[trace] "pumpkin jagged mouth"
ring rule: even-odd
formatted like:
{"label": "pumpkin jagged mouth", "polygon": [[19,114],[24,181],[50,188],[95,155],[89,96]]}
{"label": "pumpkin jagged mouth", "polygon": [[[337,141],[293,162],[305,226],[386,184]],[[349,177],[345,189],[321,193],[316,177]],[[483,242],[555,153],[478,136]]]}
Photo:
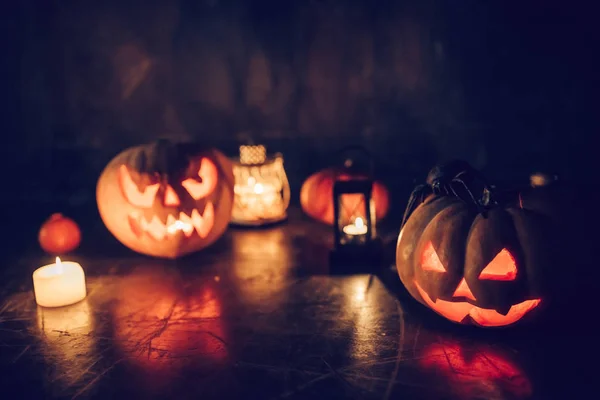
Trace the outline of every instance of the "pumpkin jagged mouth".
{"label": "pumpkin jagged mouth", "polygon": [[415,279],[414,283],[421,297],[429,307],[446,318],[456,322],[461,322],[469,315],[476,324],[483,326],[493,327],[510,325],[520,320],[523,316],[539,305],[541,300],[537,299],[526,300],[511,307],[506,315],[501,314],[495,310],[481,308],[467,302],[453,301],[447,301],[439,299],[433,301],[427,293]]}
{"label": "pumpkin jagged mouth", "polygon": [[212,203],[208,202],[205,207],[202,216],[199,211],[195,208],[188,214],[181,212],[177,215],[169,214],[165,222],[155,215],[149,220],[144,216],[142,212],[134,211],[129,214],[128,218],[131,228],[135,235],[139,237],[145,233],[158,241],[165,239],[165,237],[171,237],[182,234],[186,237],[191,237],[195,230],[201,238],[205,238],[212,229],[214,222],[214,208]]}

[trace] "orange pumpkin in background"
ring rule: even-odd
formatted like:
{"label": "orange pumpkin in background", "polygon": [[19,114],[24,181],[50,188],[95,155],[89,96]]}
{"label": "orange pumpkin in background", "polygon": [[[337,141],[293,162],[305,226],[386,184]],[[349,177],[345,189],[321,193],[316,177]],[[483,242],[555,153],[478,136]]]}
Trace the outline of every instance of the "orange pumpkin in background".
{"label": "orange pumpkin in background", "polygon": [[60,254],[72,251],[79,246],[81,239],[81,232],[76,222],[69,218],[59,213],[51,214],[49,219],[45,221],[40,230],[38,238],[41,246],[43,250],[51,254]]}
{"label": "orange pumpkin in background", "polygon": [[[333,186],[336,180],[345,180],[366,178],[367,176],[359,173],[355,173],[337,168],[327,168],[310,176],[302,185],[300,195],[300,201],[302,209],[306,214],[315,219],[326,224],[333,225],[334,215],[333,192]],[[375,181],[373,185],[372,199],[374,200],[377,221],[381,220],[387,215],[389,208],[389,194],[387,189],[381,182]],[[346,194],[343,200],[343,207],[347,209],[356,209],[359,204],[363,199],[362,195],[358,194],[354,195]]]}

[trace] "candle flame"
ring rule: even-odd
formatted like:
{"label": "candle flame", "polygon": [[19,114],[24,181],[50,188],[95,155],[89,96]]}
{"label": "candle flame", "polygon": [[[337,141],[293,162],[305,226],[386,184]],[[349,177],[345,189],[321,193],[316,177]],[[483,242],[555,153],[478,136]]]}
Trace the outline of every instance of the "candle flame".
{"label": "candle flame", "polygon": [[258,183],[256,183],[254,187],[254,192],[257,194],[262,194],[264,192],[264,188],[262,184]]}
{"label": "candle flame", "polygon": [[361,217],[357,217],[355,220],[354,225],[358,228],[362,228],[364,226],[364,222],[362,218]]}
{"label": "candle flame", "polygon": [[56,257],[55,261],[56,265],[55,272],[56,270],[56,274],[62,274],[63,272],[63,266],[60,257]]}

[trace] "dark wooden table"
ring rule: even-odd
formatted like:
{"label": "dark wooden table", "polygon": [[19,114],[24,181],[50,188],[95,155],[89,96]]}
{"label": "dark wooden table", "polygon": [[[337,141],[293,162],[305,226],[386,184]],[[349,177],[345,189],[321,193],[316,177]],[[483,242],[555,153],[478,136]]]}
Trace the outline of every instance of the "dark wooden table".
{"label": "dark wooden table", "polygon": [[266,229],[231,229],[211,249],[174,262],[142,257],[123,248],[97,223],[94,233],[84,232],[84,243],[77,253],[63,258],[80,262],[87,273],[88,297],[81,303],[61,309],[38,309],[32,293],[31,271],[53,259],[33,248],[10,260],[3,273],[0,296],[0,392],[3,399],[47,398],[142,399],[146,398],[193,399],[462,399],[593,398],[598,373],[591,347],[598,337],[589,329],[563,329],[482,331],[449,324],[406,296],[391,265],[395,238],[393,230],[386,234],[388,267],[375,274],[330,275],[326,261],[332,241],[331,229],[309,221],[294,209],[288,222]]}

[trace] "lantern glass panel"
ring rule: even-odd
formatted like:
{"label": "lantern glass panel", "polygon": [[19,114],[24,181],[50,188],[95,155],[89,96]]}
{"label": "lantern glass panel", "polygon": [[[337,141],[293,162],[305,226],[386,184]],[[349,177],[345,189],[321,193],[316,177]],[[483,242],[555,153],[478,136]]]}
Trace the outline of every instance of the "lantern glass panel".
{"label": "lantern glass panel", "polygon": [[330,262],[332,266],[349,266],[362,268],[381,264],[381,241],[376,236],[375,231],[376,217],[375,202],[372,197],[373,191],[373,180],[361,178],[358,179],[342,179],[335,181],[333,189],[334,215],[334,234],[335,246],[330,255]]}
{"label": "lantern glass panel", "polygon": [[[364,193],[342,193],[337,198],[339,214],[338,213],[337,228],[339,231],[339,244],[344,245],[359,245],[367,243],[373,237],[374,229],[374,212],[371,208],[374,204],[371,200],[368,204]],[[367,204],[371,206],[367,209]]]}
{"label": "lantern glass panel", "polygon": [[235,184],[234,188],[235,198],[232,214],[232,223],[247,225],[260,225],[280,221],[287,217],[286,211],[290,200],[289,184],[283,165],[283,158],[281,154],[277,154],[271,158],[266,157],[266,152],[263,146],[241,146],[240,151],[240,161],[234,163]]}

